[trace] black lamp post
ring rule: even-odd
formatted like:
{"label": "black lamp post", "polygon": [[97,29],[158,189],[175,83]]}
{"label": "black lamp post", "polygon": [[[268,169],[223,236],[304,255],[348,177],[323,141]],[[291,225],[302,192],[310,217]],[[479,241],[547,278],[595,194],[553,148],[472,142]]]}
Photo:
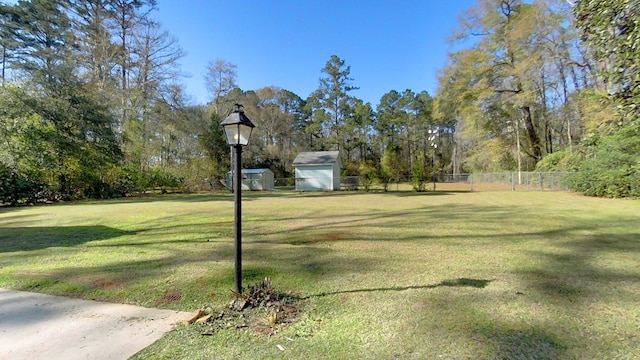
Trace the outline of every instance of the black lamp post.
{"label": "black lamp post", "polygon": [[251,121],[244,113],[240,104],[236,104],[236,108],[221,124],[224,128],[226,139],[228,144],[235,149],[234,164],[234,171],[232,183],[232,188],[234,192],[235,204],[235,285],[237,294],[242,294],[242,276],[241,253],[241,183],[242,179],[241,170],[241,159],[242,147],[247,145],[253,129],[255,126]]}

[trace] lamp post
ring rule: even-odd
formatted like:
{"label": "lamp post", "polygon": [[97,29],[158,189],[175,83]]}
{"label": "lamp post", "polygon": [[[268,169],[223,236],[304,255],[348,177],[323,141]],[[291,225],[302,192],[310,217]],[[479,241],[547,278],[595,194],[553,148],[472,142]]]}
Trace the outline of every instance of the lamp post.
{"label": "lamp post", "polygon": [[242,294],[241,231],[241,183],[242,179],[241,172],[241,159],[242,147],[247,145],[253,129],[255,126],[251,121],[244,113],[240,104],[235,104],[236,108],[221,124],[224,129],[227,143],[235,149],[234,164],[234,170],[232,184],[232,188],[234,192],[235,213],[234,217],[235,221],[235,254],[234,258],[235,268],[235,287],[238,294]]}

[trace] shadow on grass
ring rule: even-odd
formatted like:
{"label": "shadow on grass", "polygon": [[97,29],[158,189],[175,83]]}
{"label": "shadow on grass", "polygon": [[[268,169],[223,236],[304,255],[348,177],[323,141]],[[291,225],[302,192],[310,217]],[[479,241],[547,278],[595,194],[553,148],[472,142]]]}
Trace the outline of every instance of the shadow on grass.
{"label": "shadow on grass", "polygon": [[363,289],[357,289],[322,293],[309,295],[302,299],[307,299],[317,297],[323,297],[333,295],[356,293],[378,292],[389,291],[403,291],[415,289],[431,289],[441,287],[461,287],[484,288],[493,280],[462,278],[452,280],[445,280],[437,284],[429,285],[398,286],[394,287]]}
{"label": "shadow on grass", "polygon": [[493,325],[482,327],[476,331],[476,334],[482,336],[495,345],[495,353],[492,358],[499,359],[544,359],[553,360],[562,358],[567,349],[560,340],[556,339],[543,329],[535,326],[521,329],[515,329],[511,326],[497,323]]}
{"label": "shadow on grass", "polygon": [[233,194],[230,192],[211,192],[209,193],[187,194],[153,194],[120,198],[100,200],[90,200],[67,203],[69,205],[95,204],[98,205],[137,203],[171,202],[182,202],[191,203],[215,201],[234,201]]}
{"label": "shadow on grass", "polygon": [[11,210],[11,214],[7,215],[4,213],[9,213],[9,211],[3,211],[0,207],[0,215],[3,215],[0,219],[0,227],[10,226],[23,225],[33,224],[37,225],[38,221],[36,215],[30,214],[18,214],[18,212],[22,208],[6,208]]}
{"label": "shadow on grass", "polygon": [[303,192],[289,191],[265,191],[243,192],[243,200],[245,197],[250,198],[306,198],[329,197],[351,197],[379,195],[393,197],[409,197],[432,196],[449,195],[459,193],[469,193],[472,191],[462,190],[442,190],[419,192],[412,190],[400,190],[378,191],[372,191],[368,192],[362,191],[348,191],[307,191]]}
{"label": "shadow on grass", "polygon": [[52,247],[70,247],[92,241],[109,239],[125,235],[130,235],[131,232],[100,225],[93,226],[35,227],[10,227],[2,228],[0,235],[0,252],[30,251]]}
{"label": "shadow on grass", "polygon": [[[524,269],[517,272],[522,278],[526,280],[530,288],[543,295],[553,297],[555,301],[564,301],[575,306],[582,304],[582,299],[590,299],[603,296],[602,288],[608,288],[612,291],[619,291],[617,298],[619,302],[626,298],[625,292],[610,284],[636,283],[640,285],[640,274],[637,269],[636,262],[631,254],[640,254],[640,233],[614,234],[603,233],[584,236],[562,243],[563,252],[552,251],[544,249],[529,252],[532,256],[540,260],[545,265],[532,269]],[[598,260],[608,256],[607,266],[598,265]]]}
{"label": "shadow on grass", "polygon": [[[498,234],[486,231],[486,228],[494,228],[498,231],[502,231],[499,224],[503,220],[514,221],[514,207],[492,206],[477,207],[447,204],[435,206],[425,206],[397,211],[382,209],[368,211],[349,216],[339,213],[334,215],[323,213],[317,215],[311,214],[305,215],[305,220],[315,220],[296,227],[290,227],[280,230],[269,229],[264,233],[269,235],[282,234],[280,242],[292,245],[305,245],[330,241],[349,240],[372,240],[361,236],[363,232],[358,230],[364,227],[385,230],[416,228],[416,224],[422,224],[426,221],[435,222],[439,224],[463,221],[470,232],[476,232],[471,228],[471,224],[477,224],[478,232],[483,229],[486,234],[468,236],[476,238],[483,237],[491,239],[505,235],[522,235],[523,239],[532,236],[541,236],[542,232],[537,232],[513,234]],[[433,236],[428,227],[421,234],[406,236],[401,235],[390,237],[379,236],[375,241],[404,241],[432,239],[447,239],[446,235]],[[277,218],[277,220],[295,223],[301,218],[297,216]],[[254,223],[275,221],[272,219],[265,220],[255,220]],[[576,229],[560,229],[553,232],[564,232]],[[456,239],[462,238],[457,234],[449,236]]]}
{"label": "shadow on grass", "polygon": [[[370,191],[371,192],[357,191],[315,191],[299,192],[286,190],[282,191],[277,190],[275,191],[242,191],[242,201],[250,201],[262,198],[307,198],[330,197],[338,198],[343,197],[351,197],[381,195],[392,197],[406,197],[439,196],[472,192],[465,190],[442,190],[419,192],[408,190]],[[119,198],[107,199],[91,199],[67,202],[62,202],[50,204],[38,204],[35,206],[64,206],[87,205],[108,205],[142,203],[169,202],[181,202],[190,203],[223,201],[234,202],[234,196],[232,192],[228,191],[219,191],[206,193],[186,194],[177,193],[171,194],[145,194]],[[0,214],[18,211],[31,208],[31,206],[21,206],[13,207],[0,204]]]}

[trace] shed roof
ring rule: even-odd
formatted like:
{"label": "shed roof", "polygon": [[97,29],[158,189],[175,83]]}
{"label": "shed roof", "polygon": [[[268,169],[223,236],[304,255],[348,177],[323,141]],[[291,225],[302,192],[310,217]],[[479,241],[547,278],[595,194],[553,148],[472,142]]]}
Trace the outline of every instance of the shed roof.
{"label": "shed roof", "polygon": [[338,160],[339,155],[339,151],[320,151],[316,152],[305,152],[299,153],[296,157],[293,162],[293,166],[308,165],[331,165],[335,164]]}
{"label": "shed roof", "polygon": [[260,168],[258,169],[242,169],[242,173],[251,174],[261,174],[266,172],[270,172],[272,170],[265,168]]}
{"label": "shed roof", "polygon": [[[271,170],[267,168],[260,168],[258,169],[242,169],[241,172],[243,174],[261,174],[267,172],[271,172]],[[228,171],[228,173],[231,173],[233,171]]]}

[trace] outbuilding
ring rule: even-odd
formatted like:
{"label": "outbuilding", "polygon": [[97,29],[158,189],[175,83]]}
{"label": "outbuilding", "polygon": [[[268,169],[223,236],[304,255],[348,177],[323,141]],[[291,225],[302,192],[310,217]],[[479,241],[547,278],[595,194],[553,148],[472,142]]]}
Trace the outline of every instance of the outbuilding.
{"label": "outbuilding", "polygon": [[[263,191],[269,191],[274,190],[274,173],[269,169],[242,169],[242,190]],[[233,175],[230,170],[227,174],[226,188],[230,190],[233,182]]]}
{"label": "outbuilding", "polygon": [[295,191],[331,191],[340,189],[340,180],[341,164],[339,156],[339,151],[320,151],[316,152],[305,152],[301,153],[294,159],[293,164],[295,171]]}

